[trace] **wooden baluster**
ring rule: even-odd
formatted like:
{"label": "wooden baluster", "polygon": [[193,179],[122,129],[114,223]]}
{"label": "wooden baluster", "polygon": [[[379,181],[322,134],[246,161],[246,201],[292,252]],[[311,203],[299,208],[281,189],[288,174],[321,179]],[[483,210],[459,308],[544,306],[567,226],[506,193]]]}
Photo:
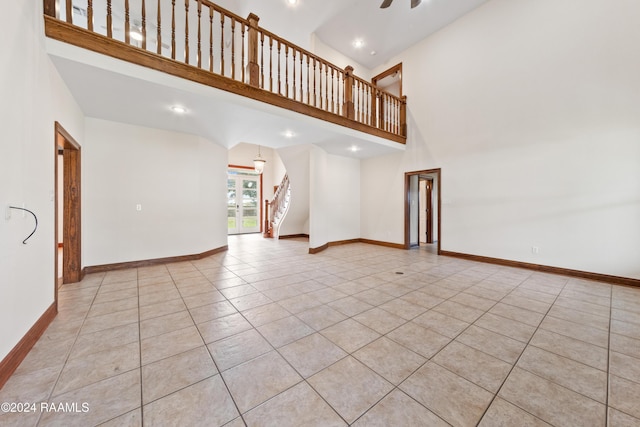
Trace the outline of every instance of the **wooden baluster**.
{"label": "wooden baluster", "polygon": [[260,78],[261,84],[260,82],[260,87],[264,89],[265,87],[264,78],[264,39],[265,35],[261,31],[260,38]]}
{"label": "wooden baluster", "polygon": [[[240,60],[240,68],[242,68],[242,81],[243,83],[247,83],[246,76],[246,68],[248,68],[244,66],[245,59],[244,46],[244,34],[245,30],[244,26],[244,22],[240,22],[240,31],[242,34],[242,57]],[[247,62],[248,64],[248,59]]]}
{"label": "wooden baluster", "polygon": [[378,128],[383,129],[385,128],[384,118],[385,116],[385,107],[384,102],[383,95],[379,90],[377,94],[378,108]]}
{"label": "wooden baluster", "polygon": [[394,97],[393,102],[393,106],[394,106],[393,110],[394,114],[393,123],[393,132],[396,133],[398,132],[398,124],[399,108],[397,100]]}
{"label": "wooden baluster", "polygon": [[400,134],[400,104],[399,100],[396,99],[395,102],[396,106],[395,111],[396,109],[396,134]]}
{"label": "wooden baluster", "polygon": [[324,63],[325,71],[325,111],[329,112],[329,100],[330,102],[329,93],[329,74],[328,65]]}
{"label": "wooden baluster", "polygon": [[310,88],[310,81],[311,83],[310,76],[310,58],[307,54],[306,58],[307,80],[306,78],[307,100],[307,104],[311,105]]}
{"label": "wooden baluster", "polygon": [[407,99],[406,95],[402,96],[401,100],[400,111],[400,135],[406,138],[407,136],[407,122],[406,113],[407,103]]}
{"label": "wooden baluster", "polygon": [[235,80],[235,26],[236,22],[235,18],[232,17],[231,22],[231,78]]}
{"label": "wooden baluster", "polygon": [[244,66],[245,62],[245,26],[244,22],[241,22],[241,37],[242,41],[241,58],[241,81],[246,84],[246,67]]}
{"label": "wooden baluster", "polygon": [[354,98],[355,120],[361,122],[361,112],[362,110],[360,102],[360,93],[361,89],[360,82],[359,80],[354,80],[354,87],[355,91]]}
{"label": "wooden baluster", "polygon": [[93,0],[88,0],[87,5],[87,30],[89,31],[93,31]]}
{"label": "wooden baluster", "polygon": [[130,11],[129,0],[125,0],[125,22],[124,26],[125,38],[125,42],[126,44],[130,44]]}
{"label": "wooden baluster", "polygon": [[269,36],[269,91],[273,93],[273,38]]}
{"label": "wooden baluster", "polygon": [[[73,9],[72,0],[66,0],[66,22],[72,24],[73,24]],[[110,13],[111,1],[112,0],[108,0],[107,7],[108,13]],[[109,14],[107,19],[109,19]]]}
{"label": "wooden baluster", "polygon": [[335,70],[332,66],[331,71],[331,112],[334,113],[335,111],[335,99],[334,95],[335,77]]}
{"label": "wooden baluster", "polygon": [[213,36],[213,25],[214,9],[209,4],[209,61],[209,71],[212,72],[214,71],[214,60],[213,47],[214,43]]}
{"label": "wooden baluster", "polygon": [[344,79],[344,96],[343,115],[349,119],[354,119],[354,105],[353,88],[354,84],[353,71],[354,70],[352,66],[347,66],[345,70]]}
{"label": "wooden baluster", "polygon": [[303,77],[303,53],[301,50],[300,55],[300,102],[304,102]]}
{"label": "wooden baluster", "polygon": [[220,22],[221,44],[220,65],[220,75],[223,76],[225,75],[224,58],[224,24],[225,18],[223,13],[220,13]]}
{"label": "wooden baluster", "polygon": [[[106,20],[107,26],[107,36],[108,38],[112,38],[112,4],[111,0],[107,0],[107,16]],[[71,8],[69,8],[67,13],[68,15],[67,22],[71,22],[71,18],[69,18],[69,14],[73,12]]]}
{"label": "wooden baluster", "polygon": [[314,107],[317,105],[317,101],[316,82],[316,68],[317,62],[316,64],[316,59],[314,56],[313,61],[313,105]]}
{"label": "wooden baluster", "polygon": [[249,78],[249,84],[254,87],[259,87],[260,83],[260,66],[258,62],[258,49],[259,17],[252,13],[248,17],[249,24],[248,47],[248,56]]}
{"label": "wooden baluster", "polygon": [[292,58],[293,76],[293,99],[296,100],[297,93],[296,90],[296,51],[294,47],[292,54]]}
{"label": "wooden baluster", "polygon": [[364,116],[362,121],[368,125],[371,125],[370,119],[371,115],[370,114],[371,88],[367,83],[363,83],[364,88],[363,95],[363,103],[364,109],[363,114]]}
{"label": "wooden baluster", "polygon": [[175,4],[176,0],[172,0],[172,18],[171,39],[171,58],[175,60],[176,54],[176,46],[175,27],[176,29],[175,20]]}
{"label": "wooden baluster", "polygon": [[277,56],[278,68],[277,66],[278,79],[277,84],[278,94],[282,95],[281,86],[281,44],[280,40],[278,40],[277,49]]}
{"label": "wooden baluster", "polygon": [[366,90],[364,82],[363,82],[359,80],[357,81],[358,105],[358,111],[359,109],[358,116],[359,117],[358,121],[362,123],[366,123],[364,116],[363,117],[364,111],[364,91]]}
{"label": "wooden baluster", "polygon": [[189,65],[189,56],[190,58],[189,49],[189,0],[185,0],[185,43],[184,62]]}
{"label": "wooden baluster", "polygon": [[364,87],[362,82],[358,80],[358,94],[359,116],[359,122],[363,123],[365,122],[364,117]]}
{"label": "wooden baluster", "polygon": [[161,0],[157,0],[157,31],[156,36],[157,50],[157,54],[160,55],[162,54],[162,44],[161,23]]}
{"label": "wooden baluster", "polygon": [[370,95],[371,99],[370,118],[370,122],[371,126],[377,127],[377,87],[373,86],[371,89]]}
{"label": "wooden baluster", "polygon": [[146,38],[147,40],[146,33],[146,9],[145,0],[142,0],[141,5],[141,25],[142,45],[142,49],[146,49]]}
{"label": "wooden baluster", "polygon": [[289,89],[288,70],[288,52],[289,48],[288,45],[285,45],[285,95],[288,99],[289,95]]}
{"label": "wooden baluster", "polygon": [[197,67],[200,68],[202,64],[201,59],[201,9],[202,5],[201,0],[197,0],[198,5],[197,6],[197,15],[198,19],[197,34]]}

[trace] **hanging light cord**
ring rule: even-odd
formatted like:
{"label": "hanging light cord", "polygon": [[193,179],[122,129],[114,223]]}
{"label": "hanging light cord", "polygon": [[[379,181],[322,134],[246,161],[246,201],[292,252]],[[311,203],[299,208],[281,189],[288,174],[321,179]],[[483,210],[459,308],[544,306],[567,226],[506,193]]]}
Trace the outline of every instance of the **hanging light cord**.
{"label": "hanging light cord", "polygon": [[28,209],[19,207],[9,206],[9,208],[28,212],[32,215],[33,215],[35,222],[35,226],[32,232],[24,239],[22,243],[26,245],[27,240],[33,236],[33,235],[36,231],[38,227],[38,221],[37,217],[35,213]]}

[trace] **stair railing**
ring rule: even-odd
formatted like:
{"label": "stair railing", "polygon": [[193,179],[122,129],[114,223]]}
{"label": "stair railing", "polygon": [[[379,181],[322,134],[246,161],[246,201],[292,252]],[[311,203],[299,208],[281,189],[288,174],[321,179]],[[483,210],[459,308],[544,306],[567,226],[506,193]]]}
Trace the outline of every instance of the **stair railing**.
{"label": "stair railing", "polygon": [[285,174],[280,184],[276,190],[271,201],[265,199],[265,216],[264,237],[271,238],[276,236],[278,227],[288,207],[290,196],[290,184],[288,174]]}

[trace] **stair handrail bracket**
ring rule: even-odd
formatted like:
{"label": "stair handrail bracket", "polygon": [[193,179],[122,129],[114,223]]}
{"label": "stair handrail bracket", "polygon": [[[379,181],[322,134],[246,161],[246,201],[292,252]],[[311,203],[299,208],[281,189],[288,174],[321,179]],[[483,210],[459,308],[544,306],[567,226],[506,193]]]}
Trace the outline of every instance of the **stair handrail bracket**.
{"label": "stair handrail bracket", "polygon": [[47,37],[213,87],[234,93],[404,144],[406,140],[406,97],[398,97],[355,75],[352,67],[341,68],[261,27],[258,16],[252,13],[245,19],[207,0],[63,0],[44,0],[45,33]]}

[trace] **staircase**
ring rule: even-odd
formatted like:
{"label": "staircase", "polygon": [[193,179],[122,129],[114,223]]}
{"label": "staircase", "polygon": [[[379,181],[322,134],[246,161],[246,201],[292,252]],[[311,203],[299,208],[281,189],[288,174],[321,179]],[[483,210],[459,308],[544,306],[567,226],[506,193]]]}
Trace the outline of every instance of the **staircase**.
{"label": "staircase", "polygon": [[288,175],[286,173],[276,191],[275,191],[272,201],[265,200],[265,225],[263,234],[265,238],[278,238],[279,227],[288,210],[290,199],[290,183]]}

